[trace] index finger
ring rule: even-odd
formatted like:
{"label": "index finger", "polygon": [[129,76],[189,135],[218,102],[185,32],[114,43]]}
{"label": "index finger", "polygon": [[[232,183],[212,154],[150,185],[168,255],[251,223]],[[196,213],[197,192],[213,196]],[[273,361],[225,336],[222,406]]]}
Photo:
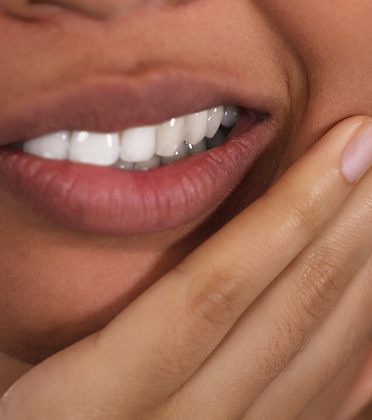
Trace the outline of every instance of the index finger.
{"label": "index finger", "polygon": [[[154,406],[177,390],[200,366],[219,344],[234,324],[254,300],[286,267],[317,234],[341,205],[353,188],[341,171],[341,157],[347,142],[370,125],[368,118],[356,117],[344,121],[330,131],[302,158],[294,164],[270,190],[194,252],[181,264],[161,279],[137,299],[102,331],[74,347],[65,353],[64,376],[73,375],[75,384],[67,391],[75,393],[82,389],[91,396],[91,401],[102,401],[102,395],[109,395],[110,400],[126,397],[125,404],[142,410]],[[44,398],[48,399],[48,384],[44,382]],[[65,389],[60,401],[67,398]],[[104,392],[97,384],[104,383]],[[85,372],[77,377],[75,372]]]}

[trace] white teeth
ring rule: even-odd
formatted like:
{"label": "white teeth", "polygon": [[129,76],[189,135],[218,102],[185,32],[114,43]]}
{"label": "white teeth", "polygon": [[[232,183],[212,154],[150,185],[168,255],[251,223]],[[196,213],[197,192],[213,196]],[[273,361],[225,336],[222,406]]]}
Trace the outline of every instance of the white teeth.
{"label": "white teeth", "polygon": [[172,157],[175,153],[184,140],[185,136],[186,129],[185,118],[181,117],[182,118],[174,118],[158,126],[157,131],[157,140],[156,155],[164,157]]}
{"label": "white teeth", "polygon": [[195,113],[186,116],[186,131],[185,140],[192,145],[198,144],[207,134],[208,111],[204,111]]}
{"label": "white teeth", "polygon": [[225,127],[229,128],[233,127],[236,123],[239,117],[239,110],[237,107],[231,106],[225,106],[222,120],[221,124]]}
{"label": "white teeth", "polygon": [[59,132],[43,136],[33,140],[29,141],[24,144],[24,152],[47,159],[64,160],[68,158],[69,144],[69,132],[65,131]]}
{"label": "white teeth", "polygon": [[73,133],[71,140],[69,159],[74,162],[90,164],[102,166],[109,166],[115,164],[119,158],[119,134],[104,134],[81,131]]}
{"label": "white teeth", "polygon": [[171,119],[158,125],[129,128],[120,133],[99,133],[84,131],[78,131],[74,132],[62,131],[54,133],[32,140],[23,143],[23,151],[46,159],[69,160],[75,162],[103,166],[113,166],[120,169],[129,170],[149,170],[181,160],[193,155],[224,144],[231,127],[236,123],[239,117],[239,108],[230,106],[218,106],[181,117]]}
{"label": "white teeth", "polygon": [[221,124],[224,112],[224,110],[223,106],[218,106],[220,107],[215,107],[211,108],[208,112],[208,116],[207,133],[206,137],[209,138],[213,138]]}
{"label": "white teeth", "polygon": [[126,161],[135,162],[145,162],[151,159],[155,153],[156,149],[156,126],[146,126],[148,127],[143,127],[128,129],[124,131],[122,135],[120,156],[122,160]]}

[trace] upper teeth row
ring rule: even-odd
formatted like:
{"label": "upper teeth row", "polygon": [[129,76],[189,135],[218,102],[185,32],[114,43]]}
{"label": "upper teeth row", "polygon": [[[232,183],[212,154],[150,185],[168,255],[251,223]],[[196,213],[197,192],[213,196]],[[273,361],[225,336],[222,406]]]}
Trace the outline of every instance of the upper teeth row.
{"label": "upper teeth row", "polygon": [[198,145],[205,137],[214,138],[221,124],[226,127],[232,127],[237,121],[239,114],[238,108],[231,106],[218,106],[210,109],[170,120],[157,125],[131,128],[119,133],[111,133],[107,134],[82,131],[69,132],[64,131],[51,134],[25,142],[23,148],[25,152],[48,159],[67,160],[75,162],[106,166],[114,165],[119,159],[125,162],[147,162],[155,156],[166,157],[172,157],[185,141],[191,145]]}

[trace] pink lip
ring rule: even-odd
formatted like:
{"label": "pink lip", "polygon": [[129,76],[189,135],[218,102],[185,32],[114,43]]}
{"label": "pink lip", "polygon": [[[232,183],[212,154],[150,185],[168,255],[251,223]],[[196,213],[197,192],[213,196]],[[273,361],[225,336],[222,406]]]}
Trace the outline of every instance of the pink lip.
{"label": "pink lip", "polygon": [[[225,145],[169,166],[145,173],[120,171],[115,169],[90,166],[66,162],[48,161],[0,147],[0,180],[19,196],[27,200],[31,206],[72,227],[105,234],[128,234],[154,232],[172,228],[195,220],[217,207],[239,183],[269,143],[273,141],[283,118],[283,109],[281,102],[255,87],[244,88],[231,76],[222,77],[218,72],[171,69],[159,69],[134,76],[122,75],[90,76],[50,91],[22,97],[12,106],[6,106],[0,118],[0,145],[31,139],[43,134],[63,129],[114,132],[130,127],[157,123],[175,117],[222,104],[240,105],[248,111],[235,128],[232,137]],[[253,123],[252,115],[268,118]]]}
{"label": "pink lip", "polygon": [[254,123],[251,118],[242,119],[241,123],[235,128],[235,133],[225,145],[189,158],[172,165],[148,172],[129,172],[108,168],[96,167],[65,162],[47,161],[16,151],[2,149],[0,153],[0,178],[13,192],[23,197],[35,208],[72,227],[97,233],[110,234],[128,234],[154,232],[172,228],[192,221],[217,207],[237,185],[266,147],[275,137],[272,124],[268,121]]}

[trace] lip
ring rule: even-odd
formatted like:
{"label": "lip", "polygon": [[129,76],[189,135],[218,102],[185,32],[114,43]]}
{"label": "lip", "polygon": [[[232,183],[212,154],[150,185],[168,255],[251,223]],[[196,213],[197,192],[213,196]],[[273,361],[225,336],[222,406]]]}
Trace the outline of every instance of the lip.
{"label": "lip", "polygon": [[[279,101],[255,87],[242,89],[241,84],[230,74],[225,77],[216,70],[212,77],[210,72],[170,69],[156,69],[131,76],[118,74],[90,76],[61,86],[57,89],[19,98],[16,105],[7,107],[0,120],[0,146],[34,138],[44,134],[60,130],[82,130],[102,132],[117,132],[129,127],[156,124],[165,120],[222,104],[233,104],[246,109],[225,145],[186,159],[169,166],[146,172],[130,172],[73,163],[45,160],[6,148],[0,148],[0,182],[31,206],[68,226],[96,233],[114,235],[137,234],[163,231],[192,222],[214,210],[236,187],[270,142],[274,141],[283,110]],[[261,116],[259,121],[253,117]]]}
{"label": "lip", "polygon": [[48,133],[63,130],[81,130],[97,132],[116,132],[131,127],[156,124],[172,118],[203,110],[217,105],[231,104],[269,114],[276,120],[281,108],[275,98],[258,91],[254,86],[247,91],[240,88],[241,83],[230,74],[216,71],[212,78],[210,72],[175,69],[150,70],[134,76],[116,74],[91,76],[63,84],[59,88],[25,96],[3,109],[0,120],[0,146],[16,142],[28,140]]}
{"label": "lip", "polygon": [[71,227],[101,234],[117,235],[150,233],[170,229],[193,221],[217,207],[238,184],[275,136],[273,125],[269,119],[257,123],[250,116],[243,117],[233,131],[231,137],[224,145],[168,166],[147,172],[133,172],[73,163],[45,160],[24,153],[3,148],[0,152],[0,180],[15,194],[22,197],[34,208]]}

